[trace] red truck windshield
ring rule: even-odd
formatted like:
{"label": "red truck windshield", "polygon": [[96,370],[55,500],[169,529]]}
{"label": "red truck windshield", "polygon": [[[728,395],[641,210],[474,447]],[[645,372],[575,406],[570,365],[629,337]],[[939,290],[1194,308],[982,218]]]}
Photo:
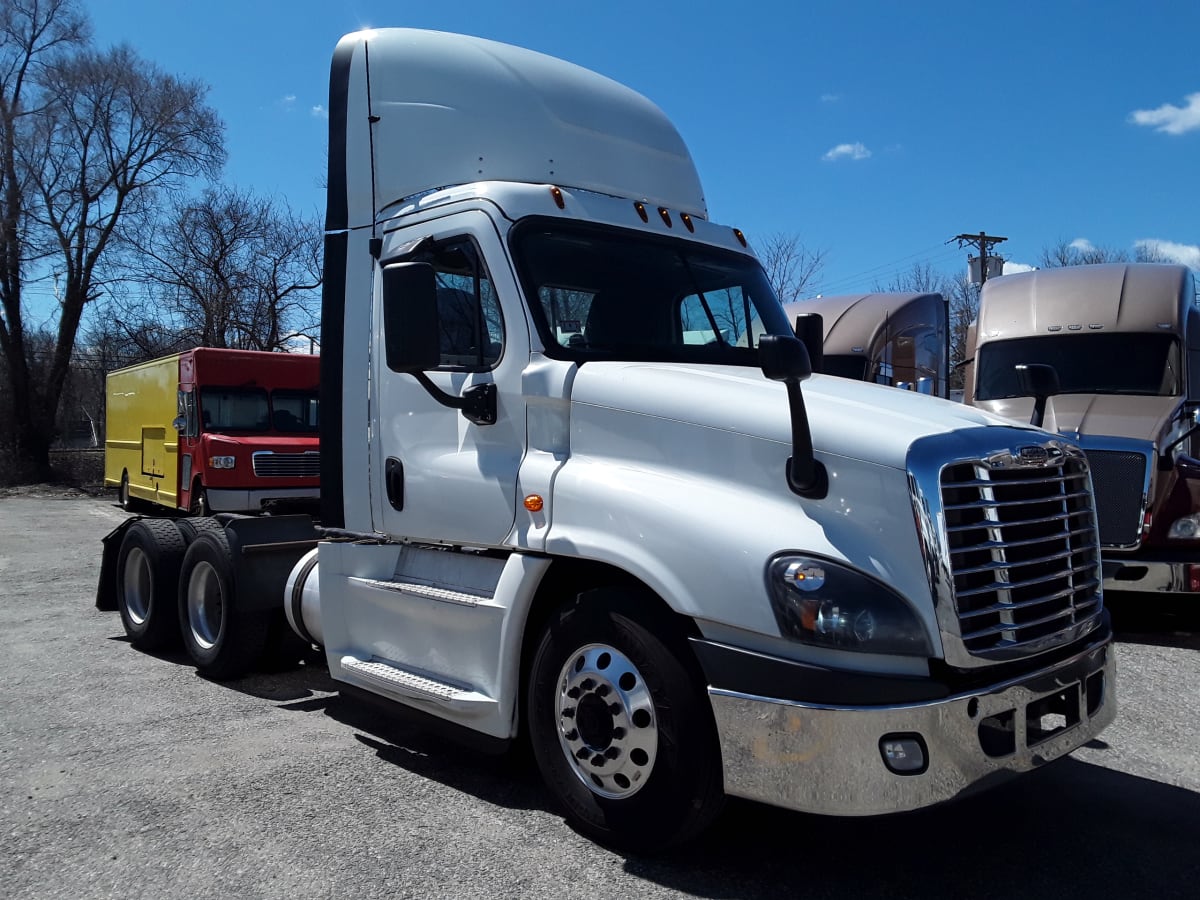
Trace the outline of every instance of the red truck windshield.
{"label": "red truck windshield", "polygon": [[317,392],[279,389],[270,393],[261,388],[204,387],[199,391],[203,431],[262,433],[270,431],[297,434],[316,434],[318,430],[318,405]]}
{"label": "red truck windshield", "polygon": [[1060,393],[1174,396],[1182,393],[1179,341],[1171,333],[1080,333],[1076,332],[986,343],[978,349],[976,362],[978,374],[975,396],[976,400],[995,400],[1022,396],[1015,369],[1016,364],[1040,363],[1053,366],[1059,375]]}

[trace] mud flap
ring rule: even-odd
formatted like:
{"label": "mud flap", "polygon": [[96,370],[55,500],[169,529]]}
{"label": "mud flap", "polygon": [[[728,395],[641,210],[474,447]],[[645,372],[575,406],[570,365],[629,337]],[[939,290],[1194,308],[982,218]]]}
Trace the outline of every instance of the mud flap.
{"label": "mud flap", "polygon": [[132,524],[144,517],[136,516],[127,519],[102,539],[103,546],[100,573],[96,591],[95,608],[104,611],[117,611],[117,562],[124,535]]}

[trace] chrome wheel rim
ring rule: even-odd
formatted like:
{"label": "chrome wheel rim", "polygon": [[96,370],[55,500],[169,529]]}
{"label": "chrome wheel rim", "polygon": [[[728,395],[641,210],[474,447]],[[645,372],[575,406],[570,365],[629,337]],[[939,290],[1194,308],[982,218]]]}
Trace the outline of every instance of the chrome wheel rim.
{"label": "chrome wheel rim", "polygon": [[189,579],[187,591],[187,607],[189,628],[196,644],[206,650],[213,648],[220,634],[224,611],[224,598],[220,578],[215,568],[209,562],[201,561],[196,564]]}
{"label": "chrome wheel rim", "polygon": [[133,547],[128,553],[124,570],[123,583],[124,603],[128,617],[135,624],[140,626],[145,623],[149,615],[153,592],[153,578],[148,557],[140,547]]}
{"label": "chrome wheel rim", "polygon": [[622,799],[635,795],[646,783],[654,767],[658,743],[658,723],[652,697],[643,677],[628,657],[613,647],[601,644],[588,644],[571,655],[560,672],[555,703],[555,714],[560,744],[573,772],[594,793],[605,798]]}

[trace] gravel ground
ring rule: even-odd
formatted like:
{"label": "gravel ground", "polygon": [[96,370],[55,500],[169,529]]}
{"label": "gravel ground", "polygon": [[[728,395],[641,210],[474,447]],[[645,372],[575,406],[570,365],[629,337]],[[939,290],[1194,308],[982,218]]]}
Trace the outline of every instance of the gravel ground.
{"label": "gravel ground", "polygon": [[43,487],[0,491],[0,680],[0,893],[19,898],[598,897],[1077,897],[1193,897],[1200,875],[1200,638],[1172,618],[1143,621],[1145,605],[1122,606],[1117,722],[1096,742],[1068,759],[979,797],[931,810],[883,819],[839,820],[794,814],[732,801],[713,829],[694,845],[660,859],[625,857],[595,846],[568,829],[526,764],[476,755],[340,697],[319,661],[291,671],[218,684],[201,679],[180,655],[151,656],[128,647],[118,616],[92,608],[102,536],[125,516],[107,497]]}

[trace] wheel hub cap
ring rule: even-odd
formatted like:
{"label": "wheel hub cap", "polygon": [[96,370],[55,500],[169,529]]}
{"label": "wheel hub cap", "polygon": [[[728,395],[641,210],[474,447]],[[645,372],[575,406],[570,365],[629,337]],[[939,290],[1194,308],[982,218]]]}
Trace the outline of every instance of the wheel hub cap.
{"label": "wheel hub cap", "polygon": [[555,709],[561,747],[575,773],[588,788],[598,795],[610,798],[623,798],[633,795],[646,783],[653,768],[658,744],[657,717],[650,692],[640,672],[623,653],[607,645],[591,644],[571,655],[561,671]]}

